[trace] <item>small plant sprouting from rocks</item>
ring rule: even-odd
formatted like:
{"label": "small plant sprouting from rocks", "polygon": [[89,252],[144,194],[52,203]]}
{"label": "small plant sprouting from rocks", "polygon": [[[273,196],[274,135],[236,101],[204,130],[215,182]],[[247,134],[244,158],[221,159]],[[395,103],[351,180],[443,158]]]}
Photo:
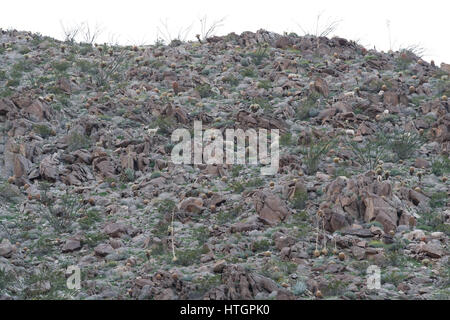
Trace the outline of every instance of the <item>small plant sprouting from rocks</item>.
{"label": "small plant sprouting from rocks", "polygon": [[303,295],[306,291],[307,290],[307,286],[306,286],[305,282],[298,280],[294,286],[292,292],[293,290],[294,295],[299,296]]}

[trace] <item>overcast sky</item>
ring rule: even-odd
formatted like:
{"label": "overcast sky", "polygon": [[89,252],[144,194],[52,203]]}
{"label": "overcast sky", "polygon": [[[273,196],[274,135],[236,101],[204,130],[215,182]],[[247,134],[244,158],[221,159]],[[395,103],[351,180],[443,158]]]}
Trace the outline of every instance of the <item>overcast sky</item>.
{"label": "overcast sky", "polygon": [[[61,39],[64,37],[61,26],[61,22],[68,27],[87,21],[92,27],[99,25],[104,30],[98,42],[114,41],[124,44],[153,44],[156,38],[158,26],[162,29],[161,21],[166,21],[170,32],[174,38],[181,30],[193,25],[188,39],[192,39],[200,30],[199,18],[206,15],[209,22],[225,17],[224,25],[215,33],[221,35],[231,32],[255,31],[261,28],[280,33],[285,31],[303,34],[302,29],[315,33],[316,17],[322,13],[318,29],[323,29],[329,22],[341,20],[334,34],[352,40],[357,40],[368,48],[375,47],[379,50],[387,50],[391,47],[396,50],[417,44],[425,49],[424,59],[450,63],[450,1],[382,0],[373,1],[349,0],[311,0],[307,1],[267,0],[252,1],[244,0],[184,0],[139,1],[135,0],[119,1],[83,0],[61,1],[41,0],[37,1],[13,0],[3,2],[0,6],[0,27],[4,29],[10,28],[38,32]],[[390,21],[390,33],[387,25]]]}

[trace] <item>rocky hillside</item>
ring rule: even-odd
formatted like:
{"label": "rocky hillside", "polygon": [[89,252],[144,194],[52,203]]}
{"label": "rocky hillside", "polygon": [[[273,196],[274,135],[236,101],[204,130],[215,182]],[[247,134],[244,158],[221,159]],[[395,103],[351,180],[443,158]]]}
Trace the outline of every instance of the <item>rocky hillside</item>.
{"label": "rocky hillside", "polygon": [[[191,42],[126,47],[63,42],[34,33],[2,30],[0,37],[0,299],[450,299],[449,239],[450,233],[449,184],[450,162],[449,65],[425,62],[410,51],[384,53],[367,49],[349,40],[281,35],[261,30]],[[203,128],[276,128],[281,130],[279,172],[273,176],[262,176],[258,165],[176,165],[171,162],[171,134],[177,127],[192,130],[195,119],[203,122]],[[381,270],[381,289],[367,287],[368,269],[373,264]],[[81,289],[66,287],[71,265],[81,269]]]}

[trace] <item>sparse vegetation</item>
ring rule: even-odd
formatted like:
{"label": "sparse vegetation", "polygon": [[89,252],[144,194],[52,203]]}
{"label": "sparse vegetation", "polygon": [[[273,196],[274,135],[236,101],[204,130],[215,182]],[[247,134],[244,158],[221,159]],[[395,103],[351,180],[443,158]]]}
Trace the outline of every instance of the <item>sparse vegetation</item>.
{"label": "sparse vegetation", "polygon": [[336,143],[332,140],[328,140],[322,139],[324,140],[316,140],[312,141],[307,145],[302,148],[301,152],[303,155],[303,162],[306,168],[306,173],[311,176],[317,172],[319,167],[320,161],[328,152],[334,145]]}
{"label": "sparse vegetation", "polygon": [[392,151],[396,154],[398,158],[404,160],[412,157],[417,150],[424,142],[423,138],[419,134],[415,132],[411,132],[397,131],[390,135],[389,140],[389,145]]}
{"label": "sparse vegetation", "polygon": [[50,184],[43,182],[40,185],[39,211],[41,215],[50,225],[58,233],[69,230],[78,216],[79,211],[83,208],[83,204],[78,197],[73,195],[66,189],[62,195],[60,195],[58,201],[50,194]]}
{"label": "sparse vegetation", "polygon": [[353,141],[346,140],[346,144],[352,152],[355,157],[355,161],[356,161],[362,166],[372,171],[379,163],[379,162],[387,157],[387,152],[389,149],[389,141],[383,133],[376,133],[371,137],[367,138],[366,142],[360,143]]}

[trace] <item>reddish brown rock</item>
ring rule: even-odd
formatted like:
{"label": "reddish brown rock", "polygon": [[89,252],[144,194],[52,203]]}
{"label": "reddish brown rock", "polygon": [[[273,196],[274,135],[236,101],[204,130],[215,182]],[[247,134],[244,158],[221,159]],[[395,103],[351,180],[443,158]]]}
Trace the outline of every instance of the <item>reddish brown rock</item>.
{"label": "reddish brown rock", "polygon": [[256,191],[253,196],[256,211],[262,221],[267,224],[274,225],[284,220],[289,216],[289,212],[286,206],[280,198],[269,191]]}
{"label": "reddish brown rock", "polygon": [[203,200],[200,198],[190,197],[186,199],[184,199],[179,205],[179,210],[195,213],[199,213],[203,211],[205,209],[203,205]]}

